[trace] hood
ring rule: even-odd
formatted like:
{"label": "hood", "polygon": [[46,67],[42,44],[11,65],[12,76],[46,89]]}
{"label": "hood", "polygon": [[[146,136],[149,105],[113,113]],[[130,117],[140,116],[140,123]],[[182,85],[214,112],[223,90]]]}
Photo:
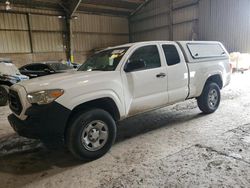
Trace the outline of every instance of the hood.
{"label": "hood", "polygon": [[46,89],[62,89],[66,90],[72,88],[77,87],[86,83],[92,82],[92,83],[97,81],[99,80],[108,79],[113,76],[112,75],[118,74],[117,72],[113,71],[89,71],[91,72],[83,71],[71,71],[69,72],[40,77],[18,83],[19,85],[23,86],[28,93]]}
{"label": "hood", "polygon": [[25,75],[19,74],[21,75],[16,75],[16,78],[17,76],[20,80],[21,81],[25,80],[29,80],[29,77]]}

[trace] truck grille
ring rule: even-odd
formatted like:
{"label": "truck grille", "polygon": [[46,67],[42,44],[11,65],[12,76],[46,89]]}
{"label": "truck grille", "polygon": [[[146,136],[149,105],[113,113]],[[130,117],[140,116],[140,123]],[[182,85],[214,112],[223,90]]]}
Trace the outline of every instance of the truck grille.
{"label": "truck grille", "polygon": [[22,114],[21,113],[23,108],[18,94],[16,91],[10,90],[9,91],[9,105],[11,110],[18,115]]}

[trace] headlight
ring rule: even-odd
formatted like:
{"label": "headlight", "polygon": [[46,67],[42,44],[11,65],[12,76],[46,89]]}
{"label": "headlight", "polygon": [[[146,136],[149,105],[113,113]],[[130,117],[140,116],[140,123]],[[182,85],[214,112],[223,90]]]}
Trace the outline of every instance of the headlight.
{"label": "headlight", "polygon": [[38,105],[48,104],[52,102],[58,98],[63,95],[64,91],[61,89],[52,89],[50,90],[44,90],[36,92],[31,93],[30,92],[27,96],[28,101],[32,104],[40,104]]}

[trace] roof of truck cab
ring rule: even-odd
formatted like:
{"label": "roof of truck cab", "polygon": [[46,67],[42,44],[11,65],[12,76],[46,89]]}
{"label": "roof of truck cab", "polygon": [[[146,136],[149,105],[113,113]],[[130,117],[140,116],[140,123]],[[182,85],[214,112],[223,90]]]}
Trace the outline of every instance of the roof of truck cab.
{"label": "roof of truck cab", "polygon": [[104,50],[118,48],[130,47],[134,45],[141,44],[159,43],[160,43],[167,42],[165,43],[169,42],[174,43],[172,42],[180,43],[184,44],[182,43],[221,43],[217,41],[168,41],[162,40],[158,40],[156,41],[145,41],[130,43],[128,43],[116,46],[110,47],[103,49]]}
{"label": "roof of truck cab", "polygon": [[115,48],[130,47],[134,45],[141,44],[147,44],[154,43],[169,42],[176,42],[174,41],[141,41],[141,42],[127,43],[125,44],[112,47],[109,47],[110,49]]}

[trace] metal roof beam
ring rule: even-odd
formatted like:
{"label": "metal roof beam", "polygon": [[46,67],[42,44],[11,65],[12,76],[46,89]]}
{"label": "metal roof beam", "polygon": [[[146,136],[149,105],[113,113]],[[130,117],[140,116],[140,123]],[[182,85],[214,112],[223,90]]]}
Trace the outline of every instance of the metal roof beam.
{"label": "metal roof beam", "polygon": [[137,9],[133,11],[130,15],[130,17],[131,17],[137,13],[138,12],[150,2],[153,0],[145,0],[144,3],[142,3],[139,7],[135,8]]}
{"label": "metal roof beam", "polygon": [[69,8],[68,15],[69,13],[68,17],[69,15],[70,19],[77,10],[82,1],[83,0],[70,0],[68,1],[69,3]]}
{"label": "metal roof beam", "polygon": [[119,0],[121,1],[115,0],[110,0],[106,1],[100,0],[83,0],[83,1],[82,5],[83,3],[85,4],[98,5],[112,7],[120,8],[131,9],[133,10],[137,8],[142,2],[140,1],[131,1]]}
{"label": "metal roof beam", "polygon": [[107,13],[119,15],[128,15],[134,10],[124,8],[120,8],[107,6],[100,5],[88,4],[81,4],[79,7],[79,11],[94,12],[92,13],[96,12],[100,13],[104,12],[102,13]]}

